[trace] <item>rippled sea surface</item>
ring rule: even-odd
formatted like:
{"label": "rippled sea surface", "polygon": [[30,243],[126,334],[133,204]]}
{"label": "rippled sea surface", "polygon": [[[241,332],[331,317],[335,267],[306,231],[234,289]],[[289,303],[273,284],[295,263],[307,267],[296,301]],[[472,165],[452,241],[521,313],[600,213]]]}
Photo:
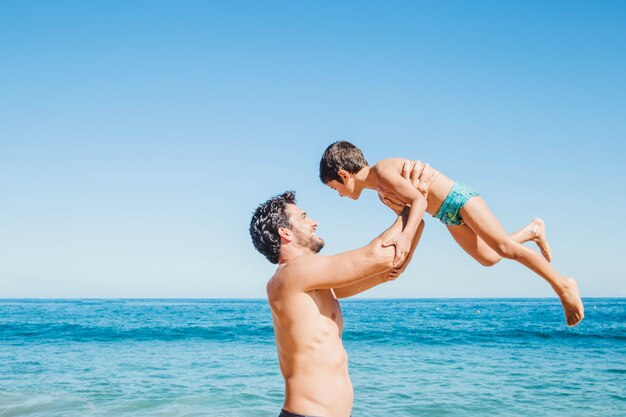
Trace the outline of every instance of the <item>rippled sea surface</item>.
{"label": "rippled sea surface", "polygon": [[[283,383],[278,368],[269,308],[264,300],[0,300],[0,416],[108,416],[157,416],[276,417],[283,401]],[[574,329],[566,328],[559,301],[538,299],[414,299],[408,300],[353,300],[342,302],[345,322],[344,342],[350,358],[350,370],[355,390],[354,416],[626,416],[626,299],[586,299],[586,319]]]}

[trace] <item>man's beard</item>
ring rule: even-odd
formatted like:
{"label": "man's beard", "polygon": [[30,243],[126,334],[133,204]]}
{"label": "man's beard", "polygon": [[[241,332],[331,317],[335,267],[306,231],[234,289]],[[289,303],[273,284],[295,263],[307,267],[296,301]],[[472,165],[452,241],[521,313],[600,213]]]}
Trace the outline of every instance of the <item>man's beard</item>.
{"label": "man's beard", "polygon": [[320,238],[314,235],[310,235],[305,237],[301,236],[298,237],[298,244],[303,247],[309,248],[315,253],[319,253],[324,246],[325,242]]}

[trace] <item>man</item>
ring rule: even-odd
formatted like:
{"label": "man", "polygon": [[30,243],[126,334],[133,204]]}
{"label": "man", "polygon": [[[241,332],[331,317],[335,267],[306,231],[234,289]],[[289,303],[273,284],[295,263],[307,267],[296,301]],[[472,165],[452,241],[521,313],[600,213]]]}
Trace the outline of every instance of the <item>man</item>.
{"label": "man", "polygon": [[[411,258],[423,230],[423,221],[413,237],[411,251],[405,263],[399,269],[392,269],[395,251],[393,246],[385,246],[384,243],[402,232],[408,210],[404,210],[391,227],[364,247],[332,256],[317,255],[325,243],[316,234],[317,223],[295,204],[295,193],[286,192],[269,200],[257,208],[251,220],[250,231],[255,248],[279,267],[267,284],[268,301],[271,307],[280,368],[285,381],[285,400],[279,417],[349,417],[352,409],[353,390],[348,371],[348,360],[341,338],[343,323],[342,314],[337,299],[352,296],[396,277],[403,272]],[[419,204],[427,204],[423,198]]]}

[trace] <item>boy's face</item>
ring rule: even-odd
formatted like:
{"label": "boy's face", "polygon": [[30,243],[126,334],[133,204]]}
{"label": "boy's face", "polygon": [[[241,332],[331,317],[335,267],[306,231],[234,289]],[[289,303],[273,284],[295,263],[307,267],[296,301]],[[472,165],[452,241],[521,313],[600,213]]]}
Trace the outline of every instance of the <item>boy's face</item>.
{"label": "boy's face", "polygon": [[348,197],[354,200],[358,199],[360,195],[356,195],[355,192],[354,179],[351,177],[343,183],[334,180],[329,181],[326,185],[337,192],[341,197]]}

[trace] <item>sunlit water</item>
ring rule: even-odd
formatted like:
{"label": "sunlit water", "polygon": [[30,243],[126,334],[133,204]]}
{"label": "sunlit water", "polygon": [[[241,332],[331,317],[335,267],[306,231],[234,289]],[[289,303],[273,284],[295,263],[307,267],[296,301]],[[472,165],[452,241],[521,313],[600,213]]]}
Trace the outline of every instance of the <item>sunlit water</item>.
{"label": "sunlit water", "polygon": [[[153,416],[276,417],[283,401],[283,384],[278,367],[269,308],[265,300],[0,300],[0,416],[66,417],[81,416]],[[357,300],[342,302],[345,322],[344,342],[350,358],[350,369],[355,391],[354,416],[626,416],[626,299],[587,299],[584,323],[572,329],[566,327],[560,305],[557,300]]]}

